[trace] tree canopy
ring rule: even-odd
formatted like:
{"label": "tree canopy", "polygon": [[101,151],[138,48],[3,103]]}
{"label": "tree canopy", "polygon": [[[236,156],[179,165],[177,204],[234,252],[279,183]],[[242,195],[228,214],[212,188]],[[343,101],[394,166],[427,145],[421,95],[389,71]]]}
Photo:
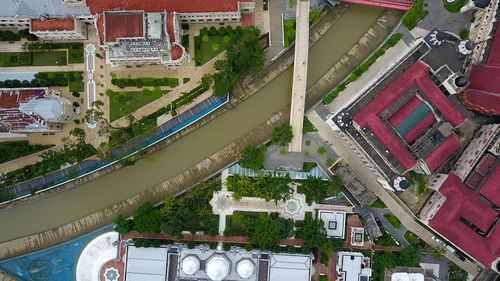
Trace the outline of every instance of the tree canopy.
{"label": "tree canopy", "polygon": [[132,229],[132,221],[128,220],[125,218],[120,213],[113,221],[113,223],[116,224],[115,231],[119,233],[120,234],[125,234],[129,233]]}
{"label": "tree canopy", "polygon": [[311,248],[320,248],[326,245],[328,241],[326,231],[324,227],[324,222],[321,220],[317,220],[310,216],[306,216],[304,220],[295,222],[296,230],[296,238],[303,240],[304,244],[305,245]]}
{"label": "tree canopy", "polygon": [[253,146],[247,146],[243,151],[241,157],[240,164],[244,167],[249,168],[256,172],[260,170],[264,167],[265,159],[265,150],[266,150],[265,146],[259,146],[255,147]]}
{"label": "tree canopy", "polygon": [[286,123],[276,128],[275,128],[270,140],[272,144],[283,146],[290,142],[291,142],[292,138],[293,138],[292,127],[290,124]]}
{"label": "tree canopy", "polygon": [[272,200],[276,202],[290,200],[293,190],[290,184],[292,180],[289,175],[283,176],[283,177],[276,174],[265,176],[261,175],[254,177],[250,177],[243,175],[233,175],[227,179],[228,190],[233,191],[233,196],[235,200],[240,200],[243,196],[264,198],[267,202]]}
{"label": "tree canopy", "polygon": [[237,27],[230,33],[229,37],[230,39],[227,50],[227,61],[219,61],[215,63],[215,69],[218,71],[213,75],[214,81],[213,89],[214,95],[224,95],[232,91],[237,81],[240,77],[244,77],[248,75],[254,75],[260,72],[263,68],[265,60],[263,50],[259,43],[260,30],[252,25],[244,28]]}
{"label": "tree canopy", "polygon": [[160,233],[160,227],[162,219],[160,212],[154,206],[151,202],[146,202],[140,206],[134,213],[134,218],[133,225],[135,230],[141,233]]}
{"label": "tree canopy", "polygon": [[341,179],[337,178],[331,181],[325,181],[318,177],[308,176],[307,179],[303,180],[297,189],[299,193],[305,194],[306,198],[306,202],[310,205],[314,202],[319,203],[323,202],[328,195],[335,195],[340,192],[340,188],[342,185]]}
{"label": "tree canopy", "polygon": [[293,220],[289,219],[280,218],[277,213],[268,214],[264,213],[260,213],[258,216],[246,222],[246,232],[251,244],[257,245],[261,249],[272,249],[282,240],[292,236],[293,234]]}

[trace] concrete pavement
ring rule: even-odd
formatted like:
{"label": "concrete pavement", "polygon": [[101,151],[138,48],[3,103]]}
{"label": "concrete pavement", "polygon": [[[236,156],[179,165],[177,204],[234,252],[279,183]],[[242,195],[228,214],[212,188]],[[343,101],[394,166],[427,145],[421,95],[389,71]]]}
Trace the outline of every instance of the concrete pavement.
{"label": "concrete pavement", "polygon": [[266,59],[271,59],[278,55],[284,48],[283,35],[283,23],[281,9],[279,0],[269,0],[268,4],[269,6],[269,20],[270,28],[269,33],[270,39],[270,45],[266,51]]}
{"label": "concrete pavement", "polygon": [[295,44],[294,67],[294,72],[292,88],[292,95],[290,119],[290,124],[292,128],[293,138],[289,146],[289,151],[294,152],[301,152],[302,148],[302,143],[304,111],[307,85],[307,73],[309,44],[309,12],[310,2],[307,0],[300,0],[297,6],[297,14],[296,37]]}
{"label": "concrete pavement", "polygon": [[[319,131],[320,135],[326,140],[328,140],[329,144],[336,153],[344,159],[367,185],[386,205],[393,214],[397,216],[404,226],[414,233],[431,246],[436,247],[441,246],[431,239],[432,233],[416,221],[410,211],[406,210],[403,205],[399,202],[380,185],[371,171],[355,154],[351,148],[343,141],[339,134],[331,129],[319,116],[313,109],[306,115],[309,119]],[[475,276],[480,270],[479,266],[468,260],[462,261],[450,252],[446,251],[445,256],[471,274]]]}

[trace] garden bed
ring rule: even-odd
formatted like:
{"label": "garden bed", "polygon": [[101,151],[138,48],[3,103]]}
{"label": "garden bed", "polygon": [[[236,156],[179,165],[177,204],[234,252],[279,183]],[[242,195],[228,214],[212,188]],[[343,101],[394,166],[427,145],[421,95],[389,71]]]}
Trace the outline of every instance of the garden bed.
{"label": "garden bed", "polygon": [[399,229],[401,227],[401,223],[400,221],[395,215],[391,214],[385,214],[383,215],[387,220],[394,228]]}
{"label": "garden bed", "polygon": [[117,86],[121,88],[128,87],[142,87],[146,86],[153,87],[165,86],[176,87],[179,85],[179,78],[138,78],[134,79],[128,78],[112,78],[112,84]]}

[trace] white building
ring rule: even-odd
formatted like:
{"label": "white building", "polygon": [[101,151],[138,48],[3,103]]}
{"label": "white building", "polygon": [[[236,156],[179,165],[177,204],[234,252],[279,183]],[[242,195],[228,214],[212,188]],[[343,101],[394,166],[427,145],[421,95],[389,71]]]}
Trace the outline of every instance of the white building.
{"label": "white building", "polygon": [[370,258],[364,257],[362,253],[356,252],[337,252],[338,260],[336,268],[338,277],[337,281],[368,281],[371,276],[372,272],[370,265]]}
{"label": "white building", "polygon": [[345,231],[346,213],[344,212],[328,211],[320,210],[318,213],[319,218],[324,222],[324,226],[328,237],[338,238],[343,239],[345,238]]}

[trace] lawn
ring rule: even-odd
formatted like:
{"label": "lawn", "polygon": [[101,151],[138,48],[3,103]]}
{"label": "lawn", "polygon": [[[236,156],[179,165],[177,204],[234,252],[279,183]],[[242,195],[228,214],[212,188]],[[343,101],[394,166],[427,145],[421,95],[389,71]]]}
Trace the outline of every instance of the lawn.
{"label": "lawn", "polygon": [[129,91],[115,92],[111,90],[107,90],[106,93],[108,95],[110,102],[110,120],[111,122],[129,114],[135,111],[145,105],[153,101],[170,92],[171,91],[165,90],[161,91],[158,87],[153,90],[145,89],[141,91]]}
{"label": "lawn", "polygon": [[196,65],[202,65],[209,61],[216,56],[226,49],[231,38],[227,35],[223,36],[219,35],[212,36],[206,35],[200,35],[195,38],[195,42],[197,41],[201,41],[200,45],[195,47],[195,57]]}
{"label": "lawn", "polygon": [[405,26],[406,27],[410,30],[412,30],[419,22],[421,20],[429,13],[426,9],[425,11],[425,5],[424,0],[416,0],[412,6],[412,8],[405,13],[407,14],[403,17],[402,21]]}
{"label": "lawn", "polygon": [[378,238],[375,242],[376,245],[383,246],[398,246],[398,243],[396,243],[395,239],[391,233],[384,227],[382,227],[381,230],[383,234],[382,236]]}
{"label": "lawn", "polygon": [[313,132],[317,132],[318,131],[315,127],[307,117],[304,117],[303,126],[303,133]]}
{"label": "lawn", "polygon": [[394,228],[399,229],[401,227],[401,223],[400,221],[395,215],[391,214],[384,214],[383,216],[384,216]]}
{"label": "lawn", "polygon": [[410,245],[418,250],[425,250],[431,247],[424,241],[417,236],[417,235],[410,231],[406,231],[403,236],[404,238]]}
{"label": "lawn", "polygon": [[31,65],[32,61],[31,55],[30,53],[12,52],[3,52],[5,53],[0,53],[0,67],[21,66],[27,66]]}
{"label": "lawn", "polygon": [[465,0],[456,0],[452,3],[449,3],[445,0],[443,0],[443,4],[446,10],[447,10],[451,12],[459,12],[462,7],[464,6],[465,2]]}
{"label": "lawn", "polygon": [[75,72],[69,74],[69,91],[72,92],[84,92],[84,85],[85,87],[83,80],[83,72]]}
{"label": "lawn", "polygon": [[283,20],[284,32],[284,46],[286,47],[290,46],[295,39],[296,25],[296,20],[294,19]]}
{"label": "lawn", "polygon": [[387,206],[379,199],[378,198],[377,200],[368,207],[372,208],[387,208]]}
{"label": "lawn", "polygon": [[66,52],[62,51],[55,51],[53,52],[36,52],[32,53],[32,66],[52,66],[67,65],[67,61]]}

